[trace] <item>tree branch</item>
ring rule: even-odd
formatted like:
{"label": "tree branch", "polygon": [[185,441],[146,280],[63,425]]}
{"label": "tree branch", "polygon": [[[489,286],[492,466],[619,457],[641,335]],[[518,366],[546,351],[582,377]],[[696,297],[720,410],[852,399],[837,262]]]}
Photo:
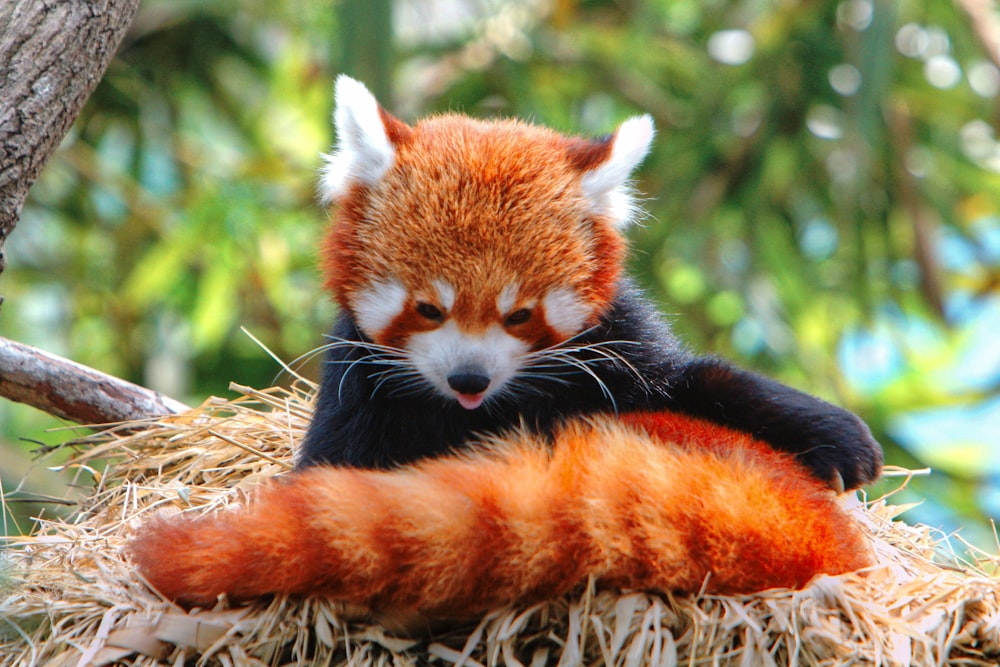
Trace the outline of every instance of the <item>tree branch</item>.
{"label": "tree branch", "polygon": [[0,80],[4,92],[0,96],[0,274],[5,269],[4,242],[17,223],[28,191],[74,121],[109,64],[138,8],[139,0],[1,0],[0,5]]}
{"label": "tree branch", "polygon": [[[902,204],[909,213],[914,234],[914,258],[920,269],[920,283],[923,296],[942,322],[948,321],[945,309],[945,292],[934,240],[937,236],[936,223],[920,195],[920,190],[915,178],[907,169],[903,160],[898,160],[896,166],[897,190]],[[913,133],[911,115],[906,105],[900,102],[890,108],[889,117],[890,131],[896,154],[903,156],[909,155],[913,146]]]}
{"label": "tree branch", "polygon": [[68,360],[4,338],[0,338],[0,396],[35,407],[48,413],[81,424],[106,424],[146,419],[185,411],[189,409],[186,405],[153,391]]}

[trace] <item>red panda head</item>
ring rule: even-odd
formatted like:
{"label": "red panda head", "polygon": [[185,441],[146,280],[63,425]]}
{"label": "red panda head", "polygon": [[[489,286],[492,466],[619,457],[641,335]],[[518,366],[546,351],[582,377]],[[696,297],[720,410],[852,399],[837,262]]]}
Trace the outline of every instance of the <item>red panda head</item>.
{"label": "red panda head", "polygon": [[568,340],[596,323],[610,306],[620,274],[625,246],[621,231],[637,213],[629,190],[629,175],[647,153],[654,131],[649,115],[628,119],[610,137],[594,140],[571,137],[514,120],[482,121],[455,114],[428,118],[411,127],[388,114],[362,84],[341,75],[335,91],[337,143],[322,172],[319,194],[334,211],[334,221],[322,251],[326,282],[341,307],[351,312],[360,330],[374,342],[405,351],[421,374],[447,396],[456,396],[463,406],[476,407],[518,370],[522,355]]}

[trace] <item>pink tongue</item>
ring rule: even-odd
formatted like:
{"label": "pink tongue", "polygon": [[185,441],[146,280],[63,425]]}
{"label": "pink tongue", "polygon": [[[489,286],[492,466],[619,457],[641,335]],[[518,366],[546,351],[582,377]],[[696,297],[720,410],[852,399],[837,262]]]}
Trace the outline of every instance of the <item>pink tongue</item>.
{"label": "pink tongue", "polygon": [[462,407],[468,410],[473,410],[480,406],[484,399],[484,393],[474,394],[467,394],[457,393],[457,399]]}

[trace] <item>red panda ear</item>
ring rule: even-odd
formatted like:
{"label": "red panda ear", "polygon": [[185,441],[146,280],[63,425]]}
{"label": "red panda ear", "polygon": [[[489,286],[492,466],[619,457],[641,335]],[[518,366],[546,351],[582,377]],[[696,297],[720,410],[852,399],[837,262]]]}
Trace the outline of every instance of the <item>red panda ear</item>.
{"label": "red panda ear", "polygon": [[346,192],[351,184],[358,183],[369,185],[377,184],[393,164],[397,145],[408,137],[411,131],[409,127],[383,110],[375,98],[362,83],[342,74],[336,79],[334,123],[337,137],[337,142],[331,154],[323,156],[327,164],[322,168],[319,186],[320,199],[327,206]]}
{"label": "red panda ear", "polygon": [[572,148],[571,157],[584,172],[580,182],[583,193],[590,202],[594,213],[609,217],[616,226],[623,227],[633,220],[637,212],[637,206],[633,200],[629,177],[648,152],[655,132],[652,119],[648,114],[629,119],[621,124],[610,140],[592,142],[589,149]]}

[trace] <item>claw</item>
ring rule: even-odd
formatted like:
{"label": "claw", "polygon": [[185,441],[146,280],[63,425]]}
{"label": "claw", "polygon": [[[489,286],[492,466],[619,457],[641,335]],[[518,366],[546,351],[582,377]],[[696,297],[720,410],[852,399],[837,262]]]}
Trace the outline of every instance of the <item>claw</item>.
{"label": "claw", "polygon": [[838,495],[844,493],[845,489],[845,484],[842,476],[840,472],[834,469],[833,475],[830,481],[830,486]]}

